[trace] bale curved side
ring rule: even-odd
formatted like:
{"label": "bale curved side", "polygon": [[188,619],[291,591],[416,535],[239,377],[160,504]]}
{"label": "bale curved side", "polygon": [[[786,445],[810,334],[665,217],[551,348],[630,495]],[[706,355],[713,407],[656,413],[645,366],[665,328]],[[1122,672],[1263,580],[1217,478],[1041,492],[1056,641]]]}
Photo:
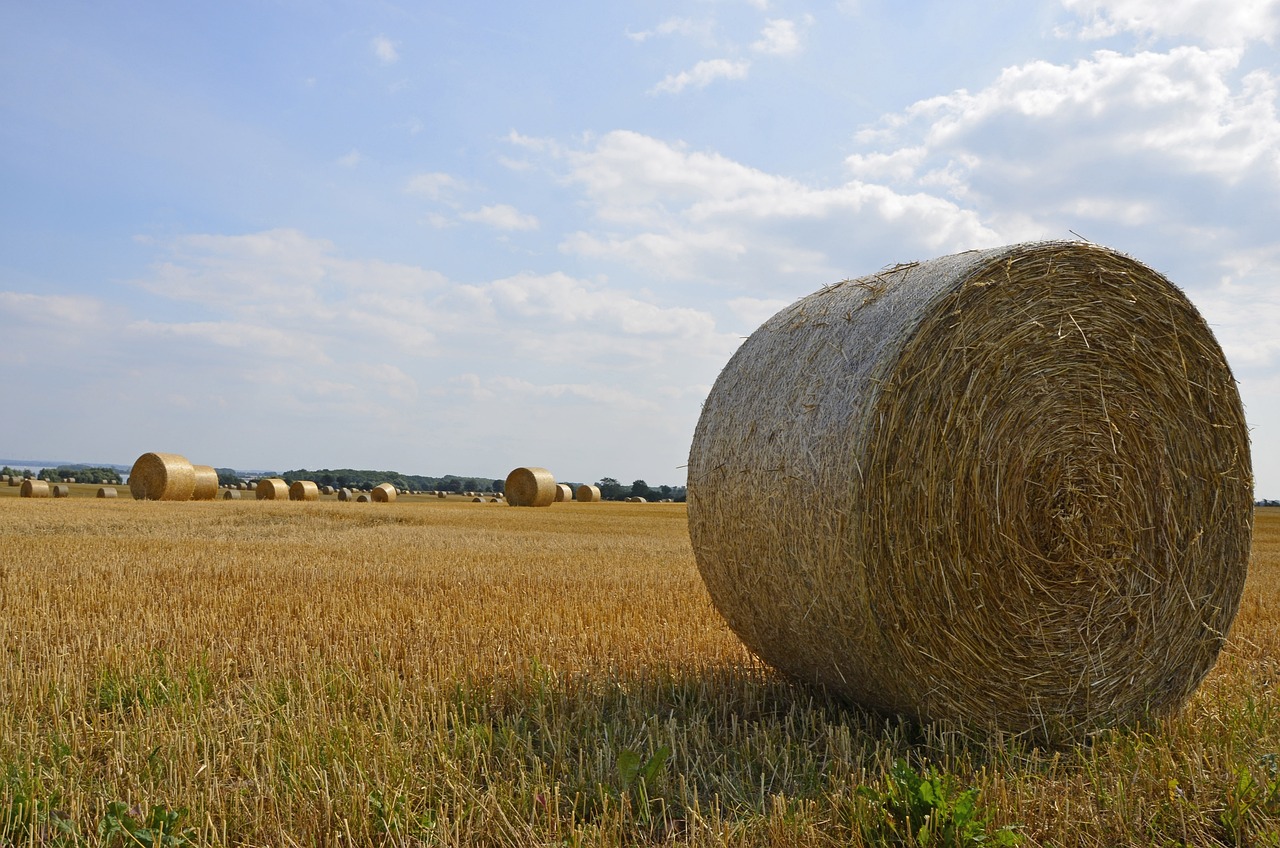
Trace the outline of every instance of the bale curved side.
{"label": "bale curved side", "polygon": [[383,483],[374,487],[372,491],[372,499],[374,502],[385,503],[395,502],[397,495],[396,487],[389,483]]}
{"label": "bale curved side", "polygon": [[873,709],[1057,738],[1178,710],[1214,664],[1237,611],[1247,570],[1253,510],[1248,434],[1233,376],[1211,332],[1186,297],[1163,276],[1113,250],[1082,243],[1039,243],[957,254],[830,286],[784,309],[753,334],[724,368],[705,404],[690,451],[688,513],[695,556],[714,603],[750,649],[773,666]]}
{"label": "bale curved side", "polygon": [[27,478],[21,482],[19,496],[25,498],[49,498],[51,494],[49,485],[46,481]]}
{"label": "bale curved side", "polygon": [[289,487],[288,496],[289,500],[294,501],[319,501],[319,488],[314,482],[298,480],[293,482]]}
{"label": "bale curved side", "polygon": [[554,477],[547,469],[539,467],[520,467],[513,470],[506,479],[504,489],[507,503],[513,506],[528,506],[543,507],[551,505],[556,500],[557,486]]}
{"label": "bale curved side", "polygon": [[141,500],[185,501],[191,499],[196,487],[196,476],[194,467],[185,457],[172,453],[149,452],[142,455],[134,462],[129,477],[129,487],[133,498]]}
{"label": "bale curved side", "polygon": [[192,500],[212,500],[216,498],[219,487],[218,475],[216,469],[211,466],[203,465],[193,465],[194,479],[195,481],[192,494]]}
{"label": "bale curved side", "polygon": [[255,490],[257,500],[286,500],[289,496],[289,486],[282,478],[263,478],[258,481]]}

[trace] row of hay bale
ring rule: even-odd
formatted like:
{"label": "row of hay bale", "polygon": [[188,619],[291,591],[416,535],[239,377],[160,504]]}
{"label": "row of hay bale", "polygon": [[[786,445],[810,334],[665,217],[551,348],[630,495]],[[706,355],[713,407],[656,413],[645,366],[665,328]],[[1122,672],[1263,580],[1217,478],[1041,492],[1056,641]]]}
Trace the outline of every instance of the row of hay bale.
{"label": "row of hay bale", "polygon": [[543,467],[520,467],[513,470],[506,479],[505,486],[506,502],[513,506],[532,506],[545,507],[557,502],[568,502],[576,499],[581,502],[599,502],[601,493],[597,486],[584,484],[575,489],[566,483],[557,483],[552,473]]}
{"label": "row of hay bale", "polygon": [[[12,484],[20,487],[19,496],[23,498],[65,498],[70,497],[70,488],[68,483],[59,483],[51,484],[46,481],[32,478],[25,478],[20,483]],[[96,498],[117,498],[117,491],[114,487],[104,486],[97,489]]]}

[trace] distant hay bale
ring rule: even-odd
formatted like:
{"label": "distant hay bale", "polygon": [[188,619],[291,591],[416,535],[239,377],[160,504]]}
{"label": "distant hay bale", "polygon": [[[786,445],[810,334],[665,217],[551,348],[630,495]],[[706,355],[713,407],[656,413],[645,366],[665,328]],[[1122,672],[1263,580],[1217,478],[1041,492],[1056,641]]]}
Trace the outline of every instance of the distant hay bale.
{"label": "distant hay bale", "polygon": [[355,498],[356,502],[361,503],[367,503],[371,501],[370,495],[362,493]]}
{"label": "distant hay bale", "polygon": [[325,485],[320,487],[321,494],[326,495],[333,495],[335,492],[334,487],[329,485]]}
{"label": "distant hay bale", "polygon": [[223,499],[225,500],[242,499],[242,492],[237,489],[228,489],[223,494]]}
{"label": "distant hay bale", "polygon": [[12,487],[16,487],[20,486],[22,481],[19,477],[15,476],[11,476],[8,481],[8,486]]}
{"label": "distant hay bale", "polygon": [[129,487],[133,498],[142,500],[186,501],[191,499],[196,487],[196,474],[194,466],[183,456],[171,453],[152,452],[143,454],[134,462],[129,477]]}
{"label": "distant hay bale", "polygon": [[102,499],[113,499],[118,497],[118,493],[116,488],[108,486],[98,487],[96,493],[96,497]]}
{"label": "distant hay bale", "polygon": [[68,484],[77,482],[75,476],[70,476],[65,478],[63,482]]}
{"label": "distant hay bale", "polygon": [[1113,250],[1085,243],[1037,243],[962,253],[838,283],[791,304],[759,328],[731,357],[703,406],[688,458],[688,517],[693,550],[714,604],[751,651],[776,668],[874,710],[1058,740],[1179,710],[1214,664],[1237,612],[1247,570],[1253,513],[1249,436],[1235,381],[1213,334],[1183,293],[1157,272]]}
{"label": "distant hay bale", "polygon": [[437,491],[437,498],[439,499],[443,499],[447,497],[447,493],[443,491],[439,491],[438,493]]}
{"label": "distant hay bale", "polygon": [[289,496],[289,486],[282,478],[263,478],[258,480],[255,491],[257,500],[286,500]]}
{"label": "distant hay bale", "polygon": [[51,494],[49,485],[46,481],[27,478],[21,482],[19,496],[25,498],[49,498]]}
{"label": "distant hay bale", "polygon": [[486,499],[480,496],[475,497],[471,498],[471,502],[476,503],[485,503]]}
{"label": "distant hay bale", "polygon": [[530,506],[539,507],[549,506],[556,500],[557,486],[553,475],[547,469],[539,467],[519,467],[510,472],[506,480],[504,488],[508,505],[520,507]]}
{"label": "distant hay bale", "polygon": [[601,497],[599,487],[594,485],[584,484],[578,487],[576,491],[576,499],[580,502],[592,503],[600,501]]}
{"label": "distant hay bale", "polygon": [[389,483],[382,483],[372,489],[372,499],[374,502],[385,503],[395,502],[397,495],[396,487]]}
{"label": "distant hay bale", "polygon": [[348,488],[344,487],[339,489],[337,495],[339,501],[346,502],[352,500],[352,491]]}
{"label": "distant hay bale", "polygon": [[572,486],[559,482],[556,486],[555,502],[573,501],[574,497],[574,490]]}
{"label": "distant hay bale", "polygon": [[298,480],[293,482],[290,486],[288,492],[288,498],[292,501],[318,501],[320,494],[319,489],[314,482]]}
{"label": "distant hay bale", "polygon": [[195,477],[195,484],[192,495],[192,500],[212,500],[216,498],[219,487],[217,470],[213,467],[204,465],[192,465]]}
{"label": "distant hay bale", "polygon": [[54,484],[49,487],[51,496],[54,498],[66,498],[70,496],[70,486],[64,483]]}

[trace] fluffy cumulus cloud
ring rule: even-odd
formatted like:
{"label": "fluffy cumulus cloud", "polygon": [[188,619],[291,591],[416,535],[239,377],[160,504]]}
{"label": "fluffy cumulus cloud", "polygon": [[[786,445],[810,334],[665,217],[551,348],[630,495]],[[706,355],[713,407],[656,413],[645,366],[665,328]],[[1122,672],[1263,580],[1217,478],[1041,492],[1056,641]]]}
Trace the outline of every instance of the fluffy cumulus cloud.
{"label": "fluffy cumulus cloud", "polygon": [[[704,282],[740,290],[745,297],[795,296],[842,277],[871,270],[885,263],[875,249],[888,236],[918,247],[921,255],[997,242],[996,234],[951,200],[919,191],[901,192],[871,181],[851,180],[833,185],[814,185],[754,168],[716,153],[702,151],[630,131],[614,131],[575,151],[542,147],[564,170],[563,179],[580,189],[591,213],[590,226],[565,235],[560,246],[565,253],[623,264],[658,279]],[[738,318],[756,310],[730,310]]]}
{"label": "fluffy cumulus cloud", "polygon": [[1082,18],[1078,33],[1084,38],[1103,38],[1126,32],[1149,38],[1185,39],[1209,45],[1235,47],[1257,39],[1273,44],[1280,30],[1280,0],[1144,0],[1062,0],[1064,6]]}
{"label": "fluffy cumulus cloud", "polygon": [[770,55],[783,56],[792,55],[800,52],[802,46],[799,32],[795,21],[787,19],[769,19],[760,33],[760,38],[750,46],[757,52]]}

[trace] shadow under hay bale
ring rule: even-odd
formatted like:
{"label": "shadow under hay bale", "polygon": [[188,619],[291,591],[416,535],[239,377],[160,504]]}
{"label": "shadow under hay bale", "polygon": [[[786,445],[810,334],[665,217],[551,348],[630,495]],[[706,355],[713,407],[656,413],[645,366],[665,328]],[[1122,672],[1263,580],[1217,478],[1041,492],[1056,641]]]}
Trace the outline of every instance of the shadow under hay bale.
{"label": "shadow under hay bale", "polygon": [[821,684],[848,701],[925,720],[955,720],[1054,740],[1179,709],[1213,666],[1237,611],[1247,570],[1253,512],[1248,433],[1234,379],[1213,334],[1184,295],[1160,274],[1117,252],[1085,243],[1038,243],[957,254],[832,285],[782,310],[753,334],[726,365],[704,405],[690,451],[688,513],[694,555],[716,606],[753,653],[796,678]]}
{"label": "shadow under hay bale", "polygon": [[150,452],[142,455],[135,461],[129,476],[129,486],[132,496],[139,500],[187,501],[191,499],[196,487],[196,474],[194,466],[183,456],[171,453]]}
{"label": "shadow under hay bale", "polygon": [[554,477],[547,469],[539,467],[521,467],[513,470],[506,479],[504,489],[507,503],[513,506],[525,506],[542,507],[549,506],[556,500],[557,486]]}

